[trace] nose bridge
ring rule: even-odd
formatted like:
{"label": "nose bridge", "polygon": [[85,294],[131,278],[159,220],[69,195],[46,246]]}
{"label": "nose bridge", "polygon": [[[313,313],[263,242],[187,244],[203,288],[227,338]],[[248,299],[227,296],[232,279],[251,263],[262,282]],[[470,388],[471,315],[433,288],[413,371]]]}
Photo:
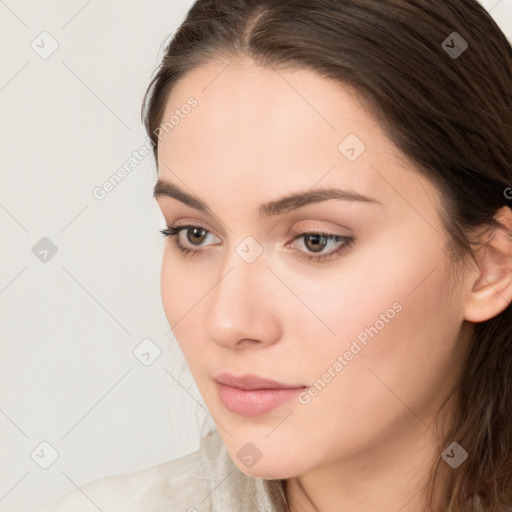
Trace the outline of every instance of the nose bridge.
{"label": "nose bridge", "polygon": [[267,278],[266,260],[263,248],[253,237],[248,236],[236,245],[231,247],[223,265],[222,272],[219,276],[218,288],[217,293],[219,297],[225,295],[227,299],[243,299],[248,302],[258,304],[254,296],[263,292],[265,278]]}
{"label": "nose bridge", "polygon": [[275,309],[270,299],[273,294],[265,293],[266,284],[271,274],[266,267],[266,261],[262,252],[256,256],[254,243],[249,240],[243,241],[231,250],[222,267],[215,285],[211,292],[205,326],[209,335],[216,343],[225,345],[236,344],[239,340],[247,339],[265,341],[271,340],[276,334],[277,323],[274,315]]}
{"label": "nose bridge", "polygon": [[260,300],[261,296],[265,270],[264,260],[261,256],[250,263],[239,255],[239,246],[237,246],[226,259],[214,291],[212,309],[225,313],[232,312],[232,317],[235,314],[243,315],[248,313],[247,309],[252,310],[253,314],[257,312],[255,309]]}

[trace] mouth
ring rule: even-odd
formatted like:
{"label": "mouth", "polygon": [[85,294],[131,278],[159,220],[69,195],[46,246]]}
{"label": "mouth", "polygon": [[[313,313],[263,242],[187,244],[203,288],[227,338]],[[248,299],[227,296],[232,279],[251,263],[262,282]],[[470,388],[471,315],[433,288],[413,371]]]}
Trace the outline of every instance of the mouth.
{"label": "mouth", "polygon": [[303,390],[307,388],[307,386],[287,384],[250,374],[239,377],[224,373],[219,375],[215,379],[217,385],[220,399],[224,406],[230,411],[238,415],[250,417],[263,415],[276,408],[295,397]]}

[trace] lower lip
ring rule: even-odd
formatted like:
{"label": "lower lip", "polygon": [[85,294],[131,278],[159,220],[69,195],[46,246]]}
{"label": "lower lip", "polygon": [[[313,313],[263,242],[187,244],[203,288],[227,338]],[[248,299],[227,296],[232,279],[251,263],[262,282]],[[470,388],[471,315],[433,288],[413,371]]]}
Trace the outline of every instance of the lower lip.
{"label": "lower lip", "polygon": [[307,388],[270,389],[245,390],[227,385],[218,383],[219,394],[222,402],[227,409],[236,414],[244,416],[258,416],[267,413],[295,397],[298,393]]}

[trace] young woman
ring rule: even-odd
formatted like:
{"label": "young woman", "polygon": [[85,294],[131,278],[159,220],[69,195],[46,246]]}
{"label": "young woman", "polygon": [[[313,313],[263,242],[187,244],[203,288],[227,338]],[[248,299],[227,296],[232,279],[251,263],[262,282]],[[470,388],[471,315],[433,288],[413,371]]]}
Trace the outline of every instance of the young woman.
{"label": "young woman", "polygon": [[198,452],[139,472],[100,479],[65,497],[54,511],[103,510],[138,511],[445,512],[512,511],[512,47],[480,3],[465,0],[197,0],[168,46],[144,99],[143,117],[160,174],[154,193],[167,225],[161,277],[162,300],[168,320],[216,428],[203,437]]}

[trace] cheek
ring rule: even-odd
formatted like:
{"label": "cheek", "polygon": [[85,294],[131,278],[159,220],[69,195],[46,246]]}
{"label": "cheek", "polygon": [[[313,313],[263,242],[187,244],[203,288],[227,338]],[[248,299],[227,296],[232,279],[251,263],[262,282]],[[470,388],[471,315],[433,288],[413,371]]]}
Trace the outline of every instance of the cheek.
{"label": "cheek", "polygon": [[[311,384],[309,400],[296,405],[294,412],[274,433],[270,444],[263,433],[260,442],[268,452],[277,453],[273,461],[275,471],[290,471],[289,467],[280,467],[279,459],[289,460],[289,438],[299,438],[305,452],[312,454],[307,460],[295,460],[296,470],[301,471],[313,466],[336,460],[342,454],[346,457],[372,445],[381,445],[388,439],[394,439],[409,429],[427,430],[444,393],[453,385],[460,359],[457,343],[457,321],[449,318],[453,311],[443,292],[446,282],[443,272],[438,269],[412,293],[409,286],[379,289],[369,301],[353,296],[345,311],[330,315],[330,307],[317,311],[337,333],[337,337],[318,336],[318,322],[303,321],[298,327],[303,344],[309,341],[308,347],[297,360],[303,374]],[[378,317],[397,301],[401,306],[388,313],[388,323]],[[356,336],[361,333],[367,333],[366,345]],[[317,328],[307,328],[314,323]]]}
{"label": "cheek", "polygon": [[183,307],[183,302],[180,297],[187,293],[187,289],[183,287],[185,275],[179,271],[179,267],[174,264],[168,255],[169,249],[167,246],[164,251],[160,277],[160,288],[163,307],[170,326],[174,326],[180,316],[180,311]]}
{"label": "cheek", "polygon": [[381,258],[371,263],[361,255],[360,268],[347,269],[337,282],[322,282],[323,294],[317,293],[310,295],[310,303],[317,314],[336,334],[329,333],[319,336],[319,321],[313,326],[304,320],[300,326],[302,340],[310,340],[307,358],[308,375],[318,391],[306,408],[310,408],[311,416],[337,416],[336,429],[346,429],[349,436],[358,431],[361,436],[367,427],[366,435],[376,435],[375,420],[385,429],[403,417],[415,418],[413,411],[420,414],[442,395],[442,391],[452,384],[462,357],[458,336],[462,318],[459,305],[450,298],[450,287],[444,255],[435,248],[418,248],[417,241],[410,247],[402,245],[400,251],[394,253],[381,251]]}
{"label": "cheek", "polygon": [[204,335],[206,309],[211,299],[210,293],[219,279],[214,268],[206,264],[201,264],[199,258],[195,261],[194,256],[187,258],[181,256],[174,248],[166,246],[161,267],[160,286],[163,307],[168,323],[195,380],[202,393],[202,378],[209,359],[208,353],[215,349],[213,343]]}
{"label": "cheek", "polygon": [[376,343],[375,355],[380,357],[379,347],[386,351],[390,345],[405,343],[409,347],[411,338],[438,323],[439,317],[445,316],[453,306],[448,294],[451,286],[447,279],[449,271],[441,240],[432,239],[424,233],[415,237],[405,237],[398,231],[394,233],[387,232],[374,238],[345,259],[337,270],[331,270],[320,279],[306,278],[299,282],[298,293],[305,297],[311,308],[329,329],[324,329],[325,335],[316,339],[315,343],[325,348],[334,347],[339,351],[349,350],[353,340],[357,339],[362,347],[369,348],[370,342],[385,337],[395,339],[387,344]]}
{"label": "cheek", "polygon": [[174,249],[166,246],[163,257],[160,278],[160,288],[162,303],[169,325],[182,349],[187,348],[181,344],[182,339],[188,339],[194,327],[192,323],[195,311],[201,299],[211,286],[201,275],[201,271],[196,267],[191,267],[189,262],[174,253]]}
{"label": "cheek", "polygon": [[163,306],[170,324],[173,325],[191,312],[212,285],[211,269],[206,269],[204,265],[198,264],[196,258],[200,259],[200,256],[182,256],[177,248],[173,248],[174,239],[168,239],[164,250],[160,276],[160,287]]}

